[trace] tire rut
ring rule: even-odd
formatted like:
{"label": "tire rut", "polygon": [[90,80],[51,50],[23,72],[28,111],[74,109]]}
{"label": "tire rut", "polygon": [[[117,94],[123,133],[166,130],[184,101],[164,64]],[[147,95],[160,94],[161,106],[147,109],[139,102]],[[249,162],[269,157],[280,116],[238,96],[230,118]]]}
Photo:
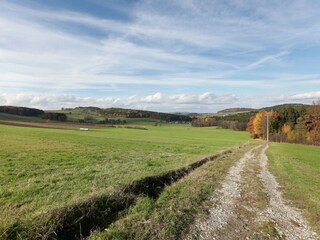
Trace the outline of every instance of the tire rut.
{"label": "tire rut", "polygon": [[194,226],[190,235],[186,237],[187,240],[194,239],[212,239],[214,232],[222,228],[227,224],[230,217],[234,216],[234,210],[237,199],[240,198],[240,192],[239,185],[241,178],[241,174],[247,161],[253,157],[253,151],[262,146],[257,146],[248,151],[236,164],[235,166],[231,167],[226,177],[222,183],[222,187],[214,192],[214,194],[210,197],[209,201],[217,207],[210,209],[210,213],[208,218],[205,222],[200,222]]}

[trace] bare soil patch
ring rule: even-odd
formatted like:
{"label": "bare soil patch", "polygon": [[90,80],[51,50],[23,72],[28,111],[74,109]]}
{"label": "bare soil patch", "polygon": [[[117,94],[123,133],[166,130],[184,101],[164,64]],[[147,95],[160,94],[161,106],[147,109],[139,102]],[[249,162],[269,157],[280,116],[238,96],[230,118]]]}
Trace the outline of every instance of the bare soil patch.
{"label": "bare soil patch", "polygon": [[66,123],[61,123],[41,122],[28,122],[14,121],[10,121],[0,120],[0,124],[8,125],[12,126],[29,127],[43,128],[60,129],[68,129],[91,128],[110,128],[115,126],[104,126],[93,124],[86,124]]}

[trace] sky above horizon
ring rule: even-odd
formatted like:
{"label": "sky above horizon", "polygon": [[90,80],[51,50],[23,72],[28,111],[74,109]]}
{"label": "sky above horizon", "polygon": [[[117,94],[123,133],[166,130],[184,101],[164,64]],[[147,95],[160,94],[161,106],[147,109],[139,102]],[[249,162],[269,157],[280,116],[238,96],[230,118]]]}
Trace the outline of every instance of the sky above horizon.
{"label": "sky above horizon", "polygon": [[168,1],[150,0],[0,0],[0,105],[14,105],[47,109],[59,109],[63,107],[89,106],[106,107],[120,107],[169,112],[212,112],[231,107],[249,107],[256,108],[285,103],[310,103],[320,97],[320,1],[316,0],[236,0],[174,0]]}

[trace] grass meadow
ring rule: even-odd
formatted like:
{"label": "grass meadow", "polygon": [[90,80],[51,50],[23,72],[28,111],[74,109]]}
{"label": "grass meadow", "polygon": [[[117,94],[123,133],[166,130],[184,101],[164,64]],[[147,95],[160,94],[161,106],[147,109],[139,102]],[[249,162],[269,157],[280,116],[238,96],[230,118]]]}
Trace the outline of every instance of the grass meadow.
{"label": "grass meadow", "polygon": [[303,210],[304,215],[315,228],[320,235],[320,147],[292,144],[285,144],[271,143],[267,153],[270,160],[269,165],[270,170],[276,177],[283,190],[285,198],[290,199],[294,205]]}
{"label": "grass meadow", "polygon": [[142,130],[121,128],[95,129],[85,132],[77,130],[62,130],[19,127],[0,125],[0,231],[20,225],[28,226],[37,225],[50,221],[50,217],[54,211],[76,203],[84,201],[94,195],[112,194],[124,185],[136,180],[177,169],[223,150],[249,141],[248,133],[212,128],[193,128],[188,125],[174,125],[148,126],[148,130]]}
{"label": "grass meadow", "polygon": [[76,122],[77,122],[81,119],[83,120],[85,115],[90,116],[91,120],[87,120],[87,121],[92,122],[97,122],[106,118],[102,116],[95,111],[91,111],[82,109],[71,109],[69,110],[52,110],[48,112],[50,112],[63,113],[67,115],[67,121]]}
{"label": "grass meadow", "polygon": [[[95,111],[91,111],[83,109],[73,109],[69,110],[53,110],[49,112],[52,112],[63,113],[67,115],[67,122],[79,122],[79,120],[84,120],[86,116],[90,115],[90,119],[87,119],[86,122],[91,123],[98,123],[98,122],[106,119],[107,118],[103,116]],[[144,126],[153,125],[159,122],[158,120],[149,118],[131,118],[116,117],[108,119],[118,119],[125,120],[127,124],[134,125],[146,125]],[[1,119],[1,114],[0,117]]]}

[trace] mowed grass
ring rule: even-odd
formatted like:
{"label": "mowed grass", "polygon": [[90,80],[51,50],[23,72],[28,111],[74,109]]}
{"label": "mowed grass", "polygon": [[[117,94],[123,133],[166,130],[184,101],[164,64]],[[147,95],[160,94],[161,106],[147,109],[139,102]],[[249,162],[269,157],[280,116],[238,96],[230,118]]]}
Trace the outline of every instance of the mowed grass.
{"label": "mowed grass", "polygon": [[249,138],[248,133],[211,128],[196,128],[180,125],[170,125],[158,127],[149,126],[149,130],[141,130],[120,128],[98,129],[85,132],[76,130],[62,130],[19,127],[0,125],[0,228],[5,229],[16,222],[28,222],[34,224],[45,222],[52,212],[63,207],[74,203],[83,201],[91,196],[105,194],[111,194],[131,181],[177,169],[227,148],[247,142]]}
{"label": "mowed grass", "polygon": [[315,228],[320,235],[320,147],[300,145],[271,143],[267,153],[270,160],[270,164],[269,167],[271,171],[276,177],[280,184],[283,188],[284,196],[292,201],[294,205],[303,210],[304,215]]}

